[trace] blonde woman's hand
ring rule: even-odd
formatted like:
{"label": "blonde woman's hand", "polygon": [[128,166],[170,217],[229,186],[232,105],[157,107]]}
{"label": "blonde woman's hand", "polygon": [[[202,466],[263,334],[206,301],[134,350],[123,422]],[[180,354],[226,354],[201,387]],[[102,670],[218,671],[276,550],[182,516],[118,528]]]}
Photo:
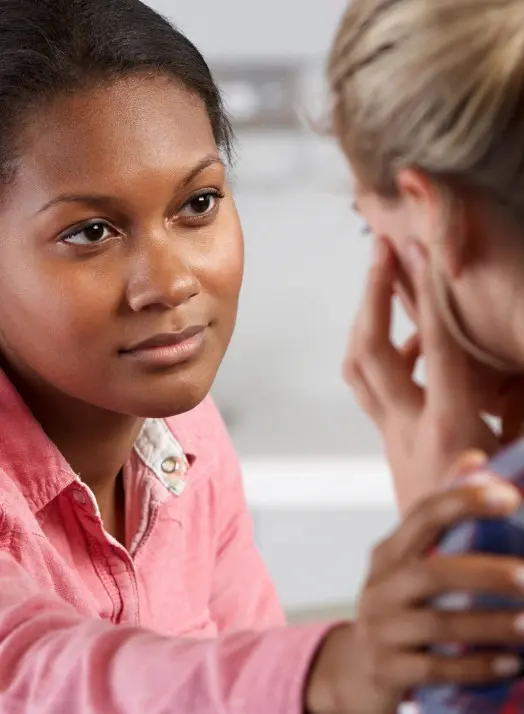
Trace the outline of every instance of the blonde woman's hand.
{"label": "blonde woman's hand", "polygon": [[[416,284],[418,335],[401,348],[396,348],[391,339],[392,301],[397,273],[396,257],[385,240],[376,240],[374,263],[370,272],[363,302],[352,332],[344,367],[344,375],[360,405],[379,427],[383,438],[387,458],[391,467],[400,508],[404,513],[415,502],[445,486],[452,465],[466,452],[494,453],[500,445],[498,438],[482,418],[469,359],[451,336],[440,318],[432,283],[427,255],[416,243],[411,248],[412,273]],[[419,355],[424,355],[426,386],[422,387],[414,381],[413,372]]]}
{"label": "blonde woman's hand", "polygon": [[[479,412],[488,415],[499,418],[502,426],[500,437],[503,444],[513,441],[523,431],[524,419],[524,375],[506,373],[480,362],[468,354],[466,358],[472,387]],[[419,322],[411,281],[399,263],[399,278],[395,285],[395,291],[406,314],[417,327]],[[417,331],[406,346],[408,352],[412,354],[415,359],[420,352],[420,341]]]}

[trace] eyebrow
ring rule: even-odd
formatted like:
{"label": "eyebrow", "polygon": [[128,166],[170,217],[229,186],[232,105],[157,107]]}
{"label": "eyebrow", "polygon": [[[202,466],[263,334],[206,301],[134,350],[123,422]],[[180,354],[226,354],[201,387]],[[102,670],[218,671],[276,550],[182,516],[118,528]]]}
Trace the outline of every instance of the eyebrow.
{"label": "eyebrow", "polygon": [[[97,206],[107,205],[108,201],[115,201],[114,197],[100,194],[70,194],[66,193],[60,195],[49,201],[37,211],[36,215],[40,214],[60,203],[79,203]],[[178,185],[178,189],[183,189],[188,185],[201,173],[206,169],[215,164],[225,167],[224,161],[217,155],[212,154],[206,156],[193,167],[187,173]]]}

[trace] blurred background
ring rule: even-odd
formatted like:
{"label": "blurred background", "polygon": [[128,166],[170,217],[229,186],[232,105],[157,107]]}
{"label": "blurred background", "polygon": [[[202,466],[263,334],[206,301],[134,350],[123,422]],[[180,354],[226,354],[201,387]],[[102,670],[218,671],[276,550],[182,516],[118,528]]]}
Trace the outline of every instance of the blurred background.
{"label": "blurred background", "polygon": [[[149,4],[173,20],[203,52],[222,88],[238,136],[237,154],[232,179],[246,238],[246,274],[237,331],[213,393],[241,456],[249,504],[254,516],[257,541],[289,614],[294,619],[323,617],[351,611],[372,544],[395,524],[396,516],[388,474],[374,429],[358,409],[339,375],[349,328],[356,312],[369,262],[370,243],[361,220],[352,213],[351,179],[334,142],[310,126],[326,116],[328,105],[323,74],[328,50],[346,0],[318,0],[305,3],[301,0],[226,0],[220,4],[210,0],[148,0]],[[400,336],[408,332],[408,326],[401,319],[396,328]]]}

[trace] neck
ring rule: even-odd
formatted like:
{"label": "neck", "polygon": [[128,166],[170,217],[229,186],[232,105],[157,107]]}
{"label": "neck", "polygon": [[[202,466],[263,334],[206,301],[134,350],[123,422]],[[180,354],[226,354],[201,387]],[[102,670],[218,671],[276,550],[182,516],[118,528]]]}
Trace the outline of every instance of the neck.
{"label": "neck", "polygon": [[122,481],[119,477],[144,421],[139,418],[110,412],[68,396],[40,382],[24,379],[7,368],[6,372],[35,418],[68,462],[73,470],[94,493],[106,528],[110,533],[115,530],[114,522],[122,523]]}

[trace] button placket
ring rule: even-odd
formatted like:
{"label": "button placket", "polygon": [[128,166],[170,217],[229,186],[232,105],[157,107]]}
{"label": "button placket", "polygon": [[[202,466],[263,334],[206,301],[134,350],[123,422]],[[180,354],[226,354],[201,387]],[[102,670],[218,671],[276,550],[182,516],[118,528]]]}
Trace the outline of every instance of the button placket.
{"label": "button placket", "polygon": [[183,459],[177,456],[170,456],[165,458],[161,464],[161,469],[164,475],[166,485],[169,490],[176,495],[180,495],[184,490],[186,485],[186,481],[184,477],[187,467],[187,466]]}
{"label": "button placket", "polygon": [[85,505],[87,500],[85,494],[79,489],[75,489],[73,492],[73,497],[76,502],[82,505]]}
{"label": "button placket", "polygon": [[168,491],[177,496],[181,496],[187,485],[187,479],[186,475],[190,465],[183,450],[163,419],[147,419],[135,443],[135,450],[145,465],[149,468]]}

